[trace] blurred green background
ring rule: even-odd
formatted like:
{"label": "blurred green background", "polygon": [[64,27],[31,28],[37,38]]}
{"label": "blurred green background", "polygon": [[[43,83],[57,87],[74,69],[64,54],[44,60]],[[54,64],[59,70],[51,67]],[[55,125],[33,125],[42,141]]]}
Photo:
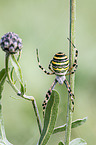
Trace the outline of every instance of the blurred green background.
{"label": "blurred green background", "polygon": [[[44,99],[45,94],[51,85],[55,77],[56,76],[48,76],[39,69],[36,57],[35,49],[39,47],[40,60],[42,65],[48,70],[48,65],[54,54],[60,51],[64,51],[68,56],[68,40],[66,39],[69,35],[69,1],[65,0],[4,0],[0,0],[0,38],[6,33],[11,31],[16,33],[22,38],[23,42],[23,46],[22,57],[20,63],[22,69],[23,77],[27,84],[27,95],[33,95],[36,99],[40,114],[41,119],[43,124],[42,109],[41,105]],[[81,0],[77,2],[76,12],[77,10],[76,19],[76,45],[79,52],[78,62],[79,66],[75,77],[75,97],[76,95],[75,104],[75,111],[73,115],[73,120],[78,118],[89,117],[86,123],[80,127],[76,128],[72,130],[72,135],[71,139],[78,138],[80,137],[87,141],[88,145],[96,145],[96,63],[95,65],[96,59],[96,0]],[[5,125],[6,133],[8,140],[15,145],[36,145],[39,137],[39,133],[33,109],[31,103],[21,98],[17,97],[13,90],[6,81],[4,89],[2,101],[3,107],[3,113]],[[58,83],[55,88],[60,94],[60,98],[59,111],[56,126],[62,125],[66,122],[67,94],[67,90],[65,85],[60,86]],[[47,145],[57,145],[60,140],[64,140],[64,133],[53,135]],[[0,71],[4,66],[4,59],[5,53],[0,49]],[[18,98],[14,100],[12,97]]]}

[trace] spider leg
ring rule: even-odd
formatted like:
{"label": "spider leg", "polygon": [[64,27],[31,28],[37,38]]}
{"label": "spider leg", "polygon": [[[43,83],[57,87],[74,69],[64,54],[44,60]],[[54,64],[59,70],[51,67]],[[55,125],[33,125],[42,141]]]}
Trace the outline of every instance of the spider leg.
{"label": "spider leg", "polygon": [[[74,70],[71,72],[66,74],[66,75],[70,75],[75,73],[77,69],[78,65],[76,63]],[[72,67],[67,71],[71,71],[73,67]]]}
{"label": "spider leg", "polygon": [[[71,68],[70,67],[68,71],[70,72],[67,74],[65,75],[69,75],[74,74],[77,69],[78,65],[77,63],[78,51],[74,44],[73,44],[69,38],[67,38],[73,46],[75,50],[75,59],[73,64]],[[74,69],[71,73],[70,71],[74,68]]]}
{"label": "spider leg", "polygon": [[48,75],[51,75],[55,73],[53,72],[51,73],[46,71],[41,65],[39,60],[38,49],[36,49],[37,59],[39,67],[40,69],[41,67],[41,70],[44,70],[42,71]]}
{"label": "spider leg", "polygon": [[47,103],[50,98],[52,91],[53,90],[55,86],[58,81],[55,79],[53,83],[50,88],[46,94],[45,99],[42,105],[43,109],[43,117],[45,112],[45,111],[47,104]]}
{"label": "spider leg", "polygon": [[74,99],[75,97],[73,93],[72,92],[70,85],[67,80],[66,78],[64,81],[64,82],[67,88],[69,94],[71,98],[72,106],[72,111],[74,111]]}
{"label": "spider leg", "polygon": [[52,60],[51,60],[48,67],[51,71],[55,74],[55,73],[52,68]]}

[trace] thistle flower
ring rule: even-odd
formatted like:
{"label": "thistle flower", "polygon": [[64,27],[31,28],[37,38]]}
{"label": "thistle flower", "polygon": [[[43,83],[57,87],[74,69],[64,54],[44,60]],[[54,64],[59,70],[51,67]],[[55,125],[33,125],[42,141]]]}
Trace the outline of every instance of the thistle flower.
{"label": "thistle flower", "polygon": [[0,43],[2,50],[10,54],[14,54],[18,52],[19,50],[20,52],[23,46],[22,45],[22,41],[21,37],[20,39],[18,35],[13,32],[9,32],[5,34],[4,35],[1,39]]}

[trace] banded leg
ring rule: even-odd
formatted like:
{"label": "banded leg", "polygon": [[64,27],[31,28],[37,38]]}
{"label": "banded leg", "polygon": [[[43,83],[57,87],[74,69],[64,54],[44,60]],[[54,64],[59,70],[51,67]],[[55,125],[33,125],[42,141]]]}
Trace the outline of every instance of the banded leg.
{"label": "banded leg", "polygon": [[[66,74],[66,75],[70,75],[75,73],[77,69],[78,65],[76,63],[74,70],[71,72]],[[67,71],[71,71],[73,67],[71,67],[70,70]]]}
{"label": "banded leg", "polygon": [[46,110],[47,103],[50,98],[52,91],[53,90],[55,86],[58,81],[55,79],[53,83],[47,93],[45,97],[45,99],[42,105],[43,109],[43,115],[44,117],[45,108]]}
{"label": "banded leg", "polygon": [[51,60],[48,67],[53,73],[54,74],[55,74],[54,70],[52,68],[52,60]]}
{"label": "banded leg", "polygon": [[74,98],[75,98],[73,93],[72,92],[70,85],[66,79],[65,78],[64,82],[67,88],[69,94],[71,98],[72,106],[72,111],[74,111]]}
{"label": "banded leg", "polygon": [[39,60],[38,49],[36,49],[37,59],[39,67],[40,68],[44,71],[43,72],[47,74],[47,75],[51,75],[55,73],[52,72],[52,73],[46,71],[41,65]]}
{"label": "banded leg", "polygon": [[[71,73],[65,74],[67,75],[74,74],[78,66],[77,62],[78,52],[77,48],[75,46],[70,40],[71,39],[67,38],[73,46],[75,50],[75,59],[73,64],[71,68],[70,67],[68,71]],[[75,69],[71,72],[70,71],[74,68]]]}

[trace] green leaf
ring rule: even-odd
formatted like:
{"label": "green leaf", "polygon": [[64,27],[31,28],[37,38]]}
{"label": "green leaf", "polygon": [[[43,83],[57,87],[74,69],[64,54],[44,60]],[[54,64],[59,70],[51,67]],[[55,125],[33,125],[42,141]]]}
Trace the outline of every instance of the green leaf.
{"label": "green leaf", "polygon": [[14,67],[12,67],[10,75],[11,77],[12,82],[15,84],[13,77],[14,69]]}
{"label": "green leaf", "polygon": [[72,124],[71,128],[74,128],[79,126],[83,124],[87,121],[87,117],[86,117],[82,119],[78,119],[72,122]]}
{"label": "green leaf", "polygon": [[45,113],[44,124],[43,130],[40,137],[39,141],[37,145],[45,145],[48,141],[53,131],[55,124],[57,116],[59,101],[59,94],[54,90],[53,90],[49,101],[48,102]]}
{"label": "green leaf", "polygon": [[86,141],[80,138],[77,138],[73,140],[70,142],[70,145],[87,145]]}
{"label": "green leaf", "polygon": [[[85,123],[87,119],[87,117],[86,117],[82,119],[78,119],[72,122],[72,124],[71,128],[74,128],[79,126]],[[54,129],[53,134],[67,130],[66,129],[66,124],[63,125],[55,128]]]}
{"label": "green leaf", "polygon": [[[18,78],[19,82],[21,86],[21,94],[23,95],[25,92],[24,93],[25,89],[24,87],[23,80],[20,66],[18,62],[14,56],[15,55],[11,55],[11,62],[14,68],[13,67],[13,71],[15,69],[16,74]],[[11,77],[12,81],[15,81],[13,79],[13,72],[11,72]],[[13,82],[13,83],[14,83],[15,82]]]}
{"label": "green leaf", "polygon": [[61,142],[60,141],[58,145],[63,145],[65,144]]}
{"label": "green leaf", "polygon": [[21,90],[21,95],[24,95],[24,91],[25,93],[24,89],[25,91],[23,84],[20,82],[21,87],[20,92]]}
{"label": "green leaf", "polygon": [[21,95],[25,95],[24,94],[26,91],[26,84],[22,85],[24,84],[20,83],[21,87],[20,92],[21,90]]}
{"label": "green leaf", "polygon": [[11,55],[11,62],[15,70],[17,76],[20,82],[23,82],[21,71],[20,65],[19,64],[14,56],[15,55]]}
{"label": "green leaf", "polygon": [[[15,85],[16,81],[14,81],[13,76],[14,71],[14,67],[12,67],[10,75],[11,77],[12,82],[13,82]],[[21,55],[21,51],[19,51],[19,54],[17,58],[17,62],[21,61],[20,60]]]}
{"label": "green leaf", "polygon": [[0,72],[0,100],[2,96],[3,86],[4,83],[6,78],[6,70],[4,69],[3,68]]}
{"label": "green leaf", "polygon": [[26,92],[26,82],[24,85],[24,92]]}

